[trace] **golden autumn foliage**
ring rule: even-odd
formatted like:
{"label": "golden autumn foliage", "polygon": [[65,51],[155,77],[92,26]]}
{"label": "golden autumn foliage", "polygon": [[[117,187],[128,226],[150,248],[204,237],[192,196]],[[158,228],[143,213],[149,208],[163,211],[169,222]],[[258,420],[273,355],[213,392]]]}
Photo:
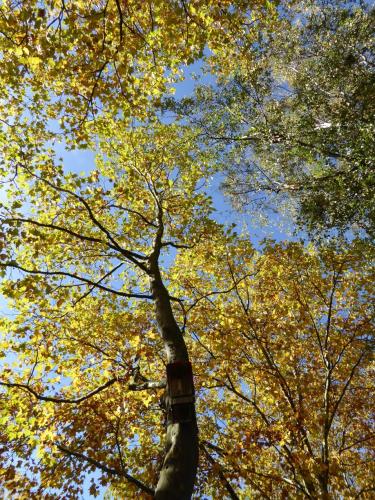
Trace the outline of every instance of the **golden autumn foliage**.
{"label": "golden autumn foliage", "polygon": [[[41,129],[46,127],[45,118],[57,120],[66,135],[73,134],[73,142],[83,143],[88,137],[90,127],[94,122],[119,113],[127,120],[145,119],[164,95],[173,94],[173,84],[183,77],[183,69],[201,57],[205,48],[212,52],[213,59],[219,58],[223,67],[227,67],[232,58],[227,47],[232,46],[234,52],[239,40],[245,36],[251,42],[258,36],[248,19],[259,18],[271,23],[275,13],[275,7],[271,2],[238,0],[234,1],[198,0],[189,1],[97,0],[92,1],[80,0],[51,1],[25,0],[21,2],[7,0],[2,3],[0,21],[2,64],[0,70],[0,79],[2,83],[0,108],[3,118],[12,121],[15,116],[35,134],[41,135]],[[32,123],[25,121],[25,109],[32,115]],[[47,126],[49,133],[55,133]]]}
{"label": "golden autumn foliage", "polygon": [[4,220],[2,267],[15,269],[3,283],[3,291],[19,314],[3,321],[2,424],[4,484],[14,495],[53,498],[57,494],[77,499],[86,474],[98,470],[92,480],[91,495],[110,484],[121,498],[137,497],[137,484],[126,481],[125,473],[151,487],[156,481],[163,453],[164,416],[160,405],[164,376],[163,340],[158,332],[146,271],[140,267],[152,250],[158,208],[162,203],[164,232],[160,266],[170,294],[173,311],[183,334],[194,367],[201,456],[195,497],[226,495],[233,490],[238,498],[312,497],[324,496],[327,491],[353,498],[361,489],[365,498],[371,475],[372,423],[370,351],[372,311],[371,251],[363,243],[353,243],[346,251],[328,247],[318,250],[295,243],[283,245],[271,243],[257,253],[248,241],[210,219],[212,209],[209,197],[196,186],[204,178],[205,158],[189,155],[189,133],[172,126],[161,125],[154,130],[137,128],[134,132],[113,134],[97,161],[98,169],[85,177],[45,169],[40,176],[25,169],[23,191],[33,208],[31,216],[22,215],[18,204]]}
{"label": "golden autumn foliage", "polygon": [[205,471],[214,483],[211,492],[214,498],[219,488],[225,496],[226,481],[237,486],[239,498],[326,498],[353,498],[359,494],[365,498],[371,498],[373,469],[373,367],[371,363],[373,335],[373,273],[365,249],[355,244],[340,253],[329,247],[318,250],[295,243],[283,245],[268,244],[261,254],[255,254],[248,242],[242,241],[220,247],[213,246],[199,257],[203,272],[190,271],[192,255],[182,255],[176,266],[176,271],[194,305],[188,315],[193,334],[196,355],[201,361],[196,372],[203,398],[197,405],[202,416],[201,435]]}
{"label": "golden autumn foliage", "polygon": [[[267,242],[255,248],[247,236],[235,234],[233,225],[218,223],[209,185],[215,170],[215,153],[201,146],[199,130],[160,119],[160,104],[187,65],[199,58],[208,47],[212,71],[232,71],[235,57],[255,40],[254,17],[271,28],[277,13],[277,3],[234,1],[38,1],[2,2],[0,21],[2,64],[0,68],[1,158],[0,255],[1,291],[10,308],[0,321],[0,464],[2,496],[18,499],[79,499],[84,495],[183,500],[190,498],[372,498],[374,469],[371,344],[373,340],[373,247],[358,240],[344,246]],[[171,421],[166,368],[168,364],[192,362],[196,401],[189,421]],[[55,146],[60,135],[73,151],[86,146],[95,153],[95,166],[80,173],[57,157]]]}

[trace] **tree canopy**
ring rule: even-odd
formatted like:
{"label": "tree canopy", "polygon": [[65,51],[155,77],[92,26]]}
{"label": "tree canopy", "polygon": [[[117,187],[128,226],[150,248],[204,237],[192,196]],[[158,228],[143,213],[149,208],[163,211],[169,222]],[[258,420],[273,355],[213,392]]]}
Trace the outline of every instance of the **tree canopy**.
{"label": "tree canopy", "polygon": [[269,29],[263,29],[256,44],[251,47],[240,45],[233,57],[234,63],[219,74],[219,86],[203,86],[198,89],[195,101],[188,97],[177,109],[180,114],[190,114],[190,119],[200,128],[207,142],[221,148],[221,168],[227,172],[225,187],[237,205],[258,205],[262,210],[286,205],[302,227],[315,236],[329,229],[356,230],[372,238],[374,234],[374,183],[373,172],[374,152],[373,145],[374,123],[374,68],[373,45],[374,12],[370,4],[355,2],[314,2],[306,1],[285,9],[284,17]]}
{"label": "tree canopy", "polygon": [[[374,465],[371,350],[373,346],[373,247],[367,239],[328,241],[321,245],[300,241],[254,243],[245,231],[237,231],[231,219],[219,223],[211,180],[223,167],[223,158],[234,162],[226,171],[230,189],[232,174],[240,188],[250,180],[263,191],[268,190],[260,182],[299,184],[301,190],[280,186],[277,190],[300,192],[300,217],[330,227],[302,203],[323,191],[331,214],[334,199],[341,214],[337,228],[354,221],[341,195],[350,173],[362,193],[370,193],[370,84],[372,57],[363,46],[368,37],[370,13],[367,6],[335,9],[330,28],[338,36],[327,42],[326,7],[310,11],[303,2],[191,1],[37,1],[3,2],[0,8],[1,156],[0,256],[1,292],[8,301],[9,312],[0,319],[0,462],[2,495],[14,498],[73,499],[88,497],[179,499],[202,498],[372,498]],[[175,120],[162,114],[171,107],[173,89],[188,65],[203,58],[216,86],[198,90],[197,97],[174,104]],[[358,107],[346,110],[354,120],[352,129],[345,128],[344,103],[336,104],[340,123],[328,139],[323,131],[333,128],[333,105],[307,86],[314,71],[322,89],[332,85],[332,96],[342,84],[352,98],[358,90]],[[358,85],[351,65],[345,78],[333,69],[340,66],[342,42],[349,34],[366,64],[349,63],[363,68]],[[56,152],[59,141],[64,149],[93,151],[95,162],[80,173]],[[285,72],[287,94],[277,97],[274,74],[283,74],[292,57],[304,62],[296,78]],[[363,210],[355,221],[370,235],[369,197],[365,194]],[[258,158],[261,170],[241,171],[250,153]],[[247,87],[253,70],[258,93]],[[276,157],[281,163],[271,175],[269,170]],[[341,152],[334,161],[327,149]],[[306,146],[304,130],[315,147]],[[287,26],[292,31],[288,41],[283,34]]]}

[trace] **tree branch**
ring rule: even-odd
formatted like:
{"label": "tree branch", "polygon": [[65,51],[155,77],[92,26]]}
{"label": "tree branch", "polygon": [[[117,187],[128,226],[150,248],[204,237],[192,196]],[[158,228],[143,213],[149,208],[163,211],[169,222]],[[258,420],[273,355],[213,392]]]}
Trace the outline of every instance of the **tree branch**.
{"label": "tree branch", "polygon": [[154,490],[150,488],[146,485],[126,472],[111,468],[88,456],[76,451],[71,450],[64,446],[58,443],[55,443],[56,447],[61,451],[65,453],[70,456],[74,457],[87,462],[92,465],[100,469],[108,474],[114,475],[126,478],[129,482],[135,485],[140,489],[153,497],[154,495]]}
{"label": "tree branch", "polygon": [[138,261],[139,258],[144,259],[145,257],[139,254],[123,248],[121,246],[114,238],[111,234],[109,230],[98,220],[94,214],[92,209],[83,196],[81,196],[73,191],[65,188],[60,187],[54,184],[48,180],[41,177],[30,171],[24,165],[24,167],[30,174],[46,184],[56,191],[68,194],[78,200],[85,208],[88,214],[90,219],[96,227],[100,229],[101,232],[105,234],[108,239],[120,253],[144,271],[148,271],[146,267],[143,263]]}
{"label": "tree branch", "polygon": [[202,443],[200,447],[204,452],[209,462],[214,466],[219,466],[218,473],[219,476],[229,494],[229,497],[233,500],[240,500],[228,480],[223,473],[221,465],[217,462],[215,460],[212,456],[208,451],[203,443]]}
{"label": "tree branch", "polygon": [[97,286],[106,278],[111,275],[123,265],[123,263],[120,263],[120,264],[116,266],[109,271],[101,278],[85,293],[74,302],[74,306],[75,306],[82,300],[88,296],[95,288]]}
{"label": "tree branch", "polygon": [[139,384],[135,383],[132,383],[128,385],[128,390],[137,391],[139,391],[153,389],[165,388],[167,384],[166,385],[166,380],[162,380],[160,381],[147,381],[143,383]]}
{"label": "tree branch", "polygon": [[151,300],[153,299],[152,295],[139,294],[135,293],[130,293],[118,291],[100,284],[100,279],[97,283],[91,280],[74,274],[62,271],[45,271],[25,268],[15,262],[12,261],[4,263],[0,263],[0,267],[9,268],[15,268],[30,274],[39,274],[49,276],[64,276],[72,278],[88,284],[98,288],[104,291],[110,292],[123,297],[145,299]]}
{"label": "tree branch", "polygon": [[355,372],[358,366],[363,358],[365,354],[365,351],[363,351],[353,366],[346,382],[339,397],[334,405],[331,416],[330,417],[328,421],[328,430],[330,430],[332,423],[334,419],[339,406],[341,402],[344,397],[347,390],[355,374]]}
{"label": "tree branch", "polygon": [[40,394],[28,385],[24,384],[0,381],[0,385],[3,386],[21,389],[28,392],[34,396],[38,400],[57,403],[78,404],[88,399],[101,392],[115,383],[122,380],[118,378],[112,378],[106,382],[106,383],[85,395],[79,398],[75,399],[59,398],[51,396],[44,396]]}
{"label": "tree branch", "polygon": [[105,245],[117,251],[118,251],[118,248],[110,244],[105,241],[95,237],[91,236],[86,236],[66,228],[50,223],[42,223],[31,219],[21,218],[8,218],[3,221],[6,225],[11,222],[20,222],[32,224],[41,227],[57,230],[66,233],[79,239],[83,241],[87,241],[95,243],[100,243]]}
{"label": "tree branch", "polygon": [[132,214],[136,215],[142,219],[146,224],[152,226],[156,228],[157,226],[156,224],[152,222],[148,219],[142,214],[139,211],[132,209],[127,208],[117,204],[111,204],[110,203],[109,208],[116,208]]}

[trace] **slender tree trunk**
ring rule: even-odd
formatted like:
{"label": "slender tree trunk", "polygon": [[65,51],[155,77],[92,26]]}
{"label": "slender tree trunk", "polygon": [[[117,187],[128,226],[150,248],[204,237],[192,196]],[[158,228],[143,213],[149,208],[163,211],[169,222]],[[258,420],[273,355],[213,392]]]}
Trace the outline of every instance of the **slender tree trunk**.
{"label": "slender tree trunk", "polygon": [[[191,499],[198,466],[198,432],[195,411],[191,422],[173,423],[169,412],[167,412],[166,453],[159,476],[159,480],[155,492],[155,500],[186,500]],[[168,363],[179,361],[188,362],[189,358],[185,342],[182,333],[175,320],[172,309],[168,292],[163,283],[157,263],[155,261],[151,267],[151,289],[155,302],[156,316],[159,328],[164,342]]]}

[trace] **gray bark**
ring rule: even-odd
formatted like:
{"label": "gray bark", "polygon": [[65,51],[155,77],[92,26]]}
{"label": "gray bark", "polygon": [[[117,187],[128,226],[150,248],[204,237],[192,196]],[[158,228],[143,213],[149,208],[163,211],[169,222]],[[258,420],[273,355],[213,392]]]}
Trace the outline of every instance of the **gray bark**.
{"label": "gray bark", "polygon": [[[155,493],[155,500],[186,500],[191,499],[198,465],[198,431],[195,413],[191,422],[175,423],[167,420],[166,445],[166,452]],[[175,320],[171,306],[168,293],[163,283],[158,269],[155,269],[151,281],[151,290],[155,301],[156,317],[164,342],[168,363],[179,361],[190,361],[183,336]]]}
{"label": "gray bark", "polygon": [[[189,500],[192,496],[198,465],[199,454],[198,431],[195,410],[191,422],[173,423],[169,412],[167,412],[166,448],[164,460],[159,475],[159,479],[155,491],[155,500]],[[162,244],[162,238],[164,230],[163,221],[163,207],[158,203],[158,229],[155,240],[153,253],[150,255],[148,273],[150,278],[151,292],[154,300],[157,323],[163,339],[168,363],[173,363],[178,361],[189,362],[189,357],[185,342],[181,331],[175,319],[171,305],[170,297],[161,277],[158,261]]]}

